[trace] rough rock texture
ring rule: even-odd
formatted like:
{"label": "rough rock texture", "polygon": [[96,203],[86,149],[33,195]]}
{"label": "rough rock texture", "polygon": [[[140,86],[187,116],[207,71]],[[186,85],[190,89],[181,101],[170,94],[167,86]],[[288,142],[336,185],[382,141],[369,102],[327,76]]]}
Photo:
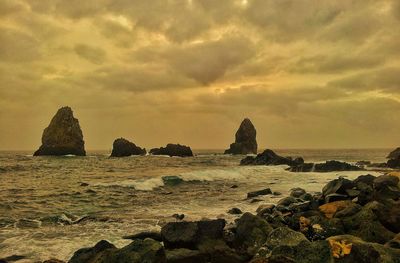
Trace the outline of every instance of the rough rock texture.
{"label": "rough rock texture", "polygon": [[153,263],[162,263],[166,262],[166,258],[165,251],[162,245],[158,242],[148,238],[144,240],[137,239],[128,245],[120,249],[118,249],[113,245],[104,240],[99,242],[92,248],[87,248],[81,249],[75,252],[69,263],[140,263],[144,262]]}
{"label": "rough rock texture", "polygon": [[247,118],[245,118],[242,122],[240,126],[235,135],[235,142],[230,145],[230,148],[225,151],[225,154],[247,154],[252,153],[256,155],[257,151],[256,130],[254,126],[251,121]]}
{"label": "rough rock texture", "polygon": [[174,156],[185,157],[189,157],[193,156],[193,153],[190,147],[184,145],[176,144],[167,144],[167,146],[166,147],[154,148],[150,150],[150,154],[155,155],[165,155]]}
{"label": "rough rock texture", "polygon": [[34,156],[49,155],[56,155],[58,156],[71,154],[81,156],[85,156],[86,154],[84,147],[84,143],[82,131],[80,127],[78,119],[74,118],[72,109],[69,107],[63,107],[58,110],[56,114],[52,119],[48,127],[44,131],[42,137],[42,144],[38,150],[34,154]]}
{"label": "rough rock texture", "polygon": [[294,172],[322,172],[343,171],[356,171],[363,170],[358,166],[352,165],[345,162],[336,161],[334,160],[330,160],[332,161],[327,161],[324,163],[312,164],[314,163],[305,163],[291,166],[288,170]]}
{"label": "rough rock texture", "polygon": [[293,160],[291,157],[283,157],[278,155],[273,151],[269,149],[266,149],[265,151],[259,154],[255,157],[251,156],[247,156],[247,157],[241,160],[240,164],[243,165],[285,165],[294,166],[302,164],[305,161],[300,157]]}
{"label": "rough rock texture", "polygon": [[143,148],[143,149],[137,146],[133,143],[123,138],[117,138],[113,143],[113,147],[111,155],[111,157],[122,157],[134,155],[145,155],[147,150]]}

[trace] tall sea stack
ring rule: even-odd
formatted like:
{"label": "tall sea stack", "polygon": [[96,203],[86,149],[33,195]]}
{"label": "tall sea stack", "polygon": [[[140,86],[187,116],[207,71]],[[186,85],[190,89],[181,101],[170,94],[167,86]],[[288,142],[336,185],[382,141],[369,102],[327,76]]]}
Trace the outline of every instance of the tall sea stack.
{"label": "tall sea stack", "polygon": [[84,143],[82,131],[80,127],[78,119],[74,118],[72,109],[67,106],[59,109],[55,115],[52,119],[48,127],[44,131],[42,137],[42,144],[38,150],[34,154],[34,156],[49,155],[56,155],[56,156],[72,154],[72,155],[85,156],[86,154],[84,147]]}
{"label": "tall sea stack", "polygon": [[252,153],[256,155],[257,151],[256,130],[254,126],[251,121],[247,118],[245,118],[242,122],[240,126],[235,135],[235,142],[230,145],[230,148],[225,151],[225,154],[247,154]]}

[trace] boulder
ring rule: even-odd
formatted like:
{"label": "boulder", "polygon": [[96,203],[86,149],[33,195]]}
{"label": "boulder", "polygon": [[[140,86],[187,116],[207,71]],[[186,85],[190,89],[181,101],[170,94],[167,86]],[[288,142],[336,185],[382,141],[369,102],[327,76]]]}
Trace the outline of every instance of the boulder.
{"label": "boulder", "polygon": [[48,127],[44,131],[42,137],[42,144],[38,150],[34,154],[34,156],[53,155],[57,156],[66,155],[70,155],[85,156],[86,154],[84,147],[84,143],[82,131],[80,127],[78,119],[74,118],[72,109],[69,107],[61,107],[52,119]]}
{"label": "boulder", "polygon": [[254,255],[257,251],[265,242],[269,234],[273,229],[265,220],[258,216],[253,215],[247,212],[242,215],[238,221],[237,219],[233,245],[237,250],[249,255]]}
{"label": "boulder", "polygon": [[332,160],[331,161],[327,161],[324,163],[320,163],[314,164],[310,163],[306,163],[292,166],[287,170],[294,172],[323,172],[344,171],[356,171],[363,170],[359,167],[354,165],[349,164],[349,163]]}
{"label": "boulder", "polygon": [[221,219],[214,220],[206,220],[191,222],[172,222],[168,223],[162,227],[161,231],[161,235],[165,248],[169,249],[180,248],[197,249],[200,243],[206,239],[222,239],[223,235],[223,230],[225,226],[225,220]]}
{"label": "boulder", "polygon": [[346,195],[346,191],[347,189],[351,189],[354,187],[354,183],[350,180],[346,179],[342,177],[337,178],[339,179],[335,179],[329,182],[323,187],[322,192],[323,196],[325,197],[329,195],[330,194],[339,194]]}
{"label": "boulder", "polygon": [[386,167],[394,169],[400,168],[400,158],[396,159],[391,159],[387,161],[386,166]]}
{"label": "boulder", "polygon": [[139,263],[143,262],[154,263],[167,263],[166,258],[165,251],[161,244],[154,240],[148,238],[143,240],[137,239],[128,245],[120,249],[114,248],[116,247],[106,241],[101,241],[92,248],[81,249],[75,252],[73,256],[69,261],[69,263]]}
{"label": "boulder", "polygon": [[387,157],[389,159],[400,159],[400,147],[397,148],[391,152],[389,154]]}
{"label": "boulder", "polygon": [[181,177],[172,175],[173,176],[164,176],[163,175],[162,180],[165,186],[175,186],[180,184],[184,181]]}
{"label": "boulder", "polygon": [[235,135],[235,142],[230,145],[230,148],[225,151],[225,154],[257,154],[256,130],[254,126],[251,121],[247,118],[245,118],[242,122],[240,126]]}
{"label": "boulder", "polygon": [[137,146],[133,143],[123,138],[117,138],[113,143],[113,147],[111,155],[111,157],[124,157],[134,155],[144,155],[146,154],[146,150],[141,148]]}
{"label": "boulder", "polygon": [[299,198],[303,195],[307,193],[306,192],[303,188],[293,188],[292,190],[291,188],[290,196],[297,198]]}
{"label": "boulder", "polygon": [[265,244],[269,249],[272,249],[276,247],[281,245],[292,246],[298,245],[300,242],[304,241],[309,242],[307,238],[300,232],[295,231],[287,227],[279,227],[270,232],[266,241]]}
{"label": "boulder", "polygon": [[273,151],[269,149],[266,149],[266,150],[259,154],[255,157],[251,156],[247,156],[247,157],[241,160],[240,164],[243,165],[286,165],[293,166],[300,165],[301,160],[303,159],[296,158],[294,161],[292,158],[288,157],[283,157],[278,155]]}
{"label": "boulder", "polygon": [[165,155],[172,156],[185,157],[189,157],[193,156],[193,153],[190,147],[184,145],[176,144],[167,144],[166,147],[154,148],[150,150],[150,154],[155,155]]}
{"label": "boulder", "polygon": [[208,263],[208,256],[198,250],[192,250],[184,248],[177,248],[179,249],[166,250],[166,254],[167,262],[170,263]]}
{"label": "boulder", "polygon": [[292,204],[292,203],[296,203],[299,202],[297,199],[291,196],[287,197],[286,197],[279,200],[277,204],[283,206],[288,206]]}
{"label": "boulder", "polygon": [[241,209],[235,207],[230,209],[227,211],[227,213],[236,215],[244,213],[241,211]]}
{"label": "boulder", "polygon": [[384,262],[400,262],[400,250],[384,246],[380,244],[366,242],[363,240],[357,237],[349,235],[340,235],[338,236],[334,236],[327,239],[329,243],[332,255],[335,260],[334,262],[352,263],[353,262],[361,263]]}

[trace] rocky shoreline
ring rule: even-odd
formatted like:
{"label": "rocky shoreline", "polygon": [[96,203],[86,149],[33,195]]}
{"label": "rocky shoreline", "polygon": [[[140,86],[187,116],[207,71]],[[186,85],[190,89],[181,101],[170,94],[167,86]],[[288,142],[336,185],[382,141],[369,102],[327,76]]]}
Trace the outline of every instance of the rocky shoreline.
{"label": "rocky shoreline", "polygon": [[[307,193],[304,189],[296,188],[291,190],[290,196],[281,199],[276,204],[262,203],[254,214],[234,208],[229,211],[238,215],[234,223],[228,223],[223,219],[204,219],[197,221],[186,221],[177,216],[176,222],[170,222],[163,225],[160,232],[145,232],[126,237],[133,240],[130,244],[122,248],[117,248],[106,240],[100,241],[92,247],[79,249],[68,262],[72,263],[117,262],[228,262],[276,263],[284,262],[400,262],[400,202],[399,173],[392,173],[379,176],[363,175],[351,180],[341,177],[327,183],[319,194]],[[247,194],[251,196],[274,194],[269,188]],[[64,261],[53,259],[42,262],[51,263],[60,263]],[[4,258],[2,263],[7,262]]]}

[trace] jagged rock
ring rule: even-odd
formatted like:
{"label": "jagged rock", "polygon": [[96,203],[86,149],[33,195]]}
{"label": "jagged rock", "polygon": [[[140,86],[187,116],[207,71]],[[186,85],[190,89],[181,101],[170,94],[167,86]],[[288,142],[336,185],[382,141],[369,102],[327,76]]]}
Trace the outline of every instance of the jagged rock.
{"label": "jagged rock", "polygon": [[146,154],[146,150],[141,148],[137,146],[133,143],[123,138],[117,138],[113,143],[113,147],[111,155],[111,157],[122,157],[134,155],[144,155]]}
{"label": "jagged rock", "polygon": [[315,164],[311,163],[307,163],[296,165],[292,165],[292,167],[288,168],[289,171],[296,172],[323,172],[344,171],[357,171],[361,170],[361,168],[357,166],[349,164],[345,162],[336,161],[334,160],[330,160],[332,161],[327,161],[324,163],[319,163]]}
{"label": "jagged rock", "polygon": [[84,143],[82,131],[80,127],[78,119],[74,118],[72,109],[69,107],[61,107],[52,119],[48,127],[44,131],[42,137],[42,144],[38,150],[34,154],[34,156],[51,155],[55,155],[57,156],[70,154],[80,156],[85,156],[86,154],[84,147]]}
{"label": "jagged rock", "polygon": [[387,157],[389,159],[400,159],[400,147],[397,148],[391,152],[389,154]]}
{"label": "jagged rock", "polygon": [[293,166],[300,165],[303,160],[302,158],[297,158],[294,160],[291,158],[287,157],[283,157],[278,155],[270,149],[266,149],[265,151],[259,154],[255,157],[251,156],[247,156],[247,157],[241,160],[240,164],[243,165],[286,165]]}
{"label": "jagged rock", "polygon": [[208,239],[221,239],[223,235],[223,230],[225,226],[225,220],[221,219],[214,220],[206,220],[191,222],[171,222],[162,227],[161,232],[162,239],[165,247],[169,249],[180,248],[197,249],[199,245],[203,240]]}
{"label": "jagged rock", "polygon": [[342,177],[335,179],[327,183],[323,188],[322,192],[323,196],[327,196],[330,194],[346,194],[346,190],[348,189],[352,189],[354,187],[354,183],[350,180],[349,180]]}
{"label": "jagged rock", "polygon": [[256,130],[254,126],[251,121],[247,118],[245,118],[242,122],[240,126],[235,135],[235,142],[230,145],[230,148],[225,151],[225,154],[247,154],[252,153],[256,155],[257,151]]}
{"label": "jagged rock", "polygon": [[184,145],[176,144],[167,144],[167,146],[166,147],[154,148],[150,150],[150,154],[155,155],[166,155],[170,156],[187,157],[193,156],[193,153],[190,147]]}

